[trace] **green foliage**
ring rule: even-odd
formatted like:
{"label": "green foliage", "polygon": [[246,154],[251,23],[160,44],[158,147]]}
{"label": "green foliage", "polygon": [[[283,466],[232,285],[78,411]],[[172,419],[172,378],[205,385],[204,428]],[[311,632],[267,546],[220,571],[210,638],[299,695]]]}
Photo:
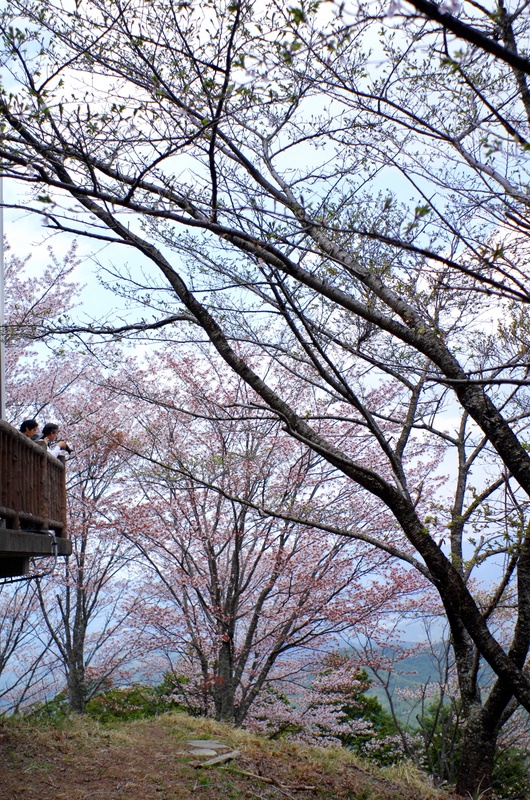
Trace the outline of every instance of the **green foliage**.
{"label": "green foliage", "polygon": [[24,718],[39,727],[49,725],[61,725],[71,717],[71,711],[66,692],[61,692],[56,697],[51,700],[47,700],[41,703],[33,705],[30,709],[21,714]]}
{"label": "green foliage", "polygon": [[363,684],[362,690],[352,692],[346,696],[346,702],[342,707],[342,712],[346,719],[362,719],[371,722],[374,728],[383,735],[391,735],[396,733],[396,726],[391,716],[383,707],[377,698],[366,694],[371,687],[372,681],[365,670],[361,670],[356,678]]}
{"label": "green foliage", "polygon": [[368,677],[367,671],[362,670],[356,678],[362,683],[362,689],[354,689],[346,694],[340,708],[341,714],[339,718],[340,722],[357,721],[364,721],[371,724],[372,731],[368,733],[350,732],[339,735],[344,747],[372,760],[382,766],[388,766],[394,764],[402,758],[402,753],[396,749],[394,737],[398,734],[396,725],[392,717],[383,707],[377,698],[367,694],[372,682]]}
{"label": "green foliage", "polygon": [[212,699],[201,690],[197,691],[197,687],[192,687],[188,677],[169,671],[165,673],[163,681],[157,689],[162,695],[171,700],[174,708],[179,708],[189,715],[195,717],[210,716],[208,708],[208,701]]}
{"label": "green foliage", "polygon": [[87,703],[86,712],[92,718],[102,723],[106,723],[118,721],[128,721],[147,718],[159,715],[169,710],[182,710],[182,706],[167,693],[168,686],[165,680],[159,685],[154,687],[138,684],[126,687],[114,687],[97,695]]}
{"label": "green foliage", "polygon": [[418,720],[423,744],[423,765],[432,776],[438,785],[448,782],[452,784],[456,781],[461,755],[462,726],[457,703],[448,703],[445,699],[438,698],[429,705],[424,713]]}
{"label": "green foliage", "polygon": [[[458,703],[445,703],[438,699],[431,704],[419,721],[424,745],[424,766],[438,784],[446,782],[453,785],[456,781],[462,754],[463,721],[459,713]],[[530,784],[530,755],[527,751],[513,747],[504,747],[500,746],[497,751],[493,768],[492,785],[496,796],[505,800],[529,800],[528,788]]]}
{"label": "green foliage", "polygon": [[493,788],[497,796],[506,800],[528,800],[530,783],[530,755],[528,751],[512,747],[498,751],[495,761],[493,773]]}

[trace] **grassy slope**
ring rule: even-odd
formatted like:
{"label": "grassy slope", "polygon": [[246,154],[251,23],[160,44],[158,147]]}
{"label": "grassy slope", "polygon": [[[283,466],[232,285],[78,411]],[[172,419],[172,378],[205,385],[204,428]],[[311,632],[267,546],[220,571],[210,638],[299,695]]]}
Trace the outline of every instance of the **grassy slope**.
{"label": "grassy slope", "polygon": [[[209,720],[192,718],[182,714],[170,713],[157,718],[106,727],[84,718],[74,718],[59,726],[35,727],[24,721],[9,720],[0,724],[0,800],[88,800],[95,797],[104,800],[240,800],[247,798],[266,800],[289,797],[299,800],[447,800],[449,795],[432,790],[410,769],[377,771],[359,761],[343,750],[314,748],[283,742],[272,742],[244,731]],[[227,765],[198,769],[186,741],[193,738],[216,738],[241,752],[236,760]]]}

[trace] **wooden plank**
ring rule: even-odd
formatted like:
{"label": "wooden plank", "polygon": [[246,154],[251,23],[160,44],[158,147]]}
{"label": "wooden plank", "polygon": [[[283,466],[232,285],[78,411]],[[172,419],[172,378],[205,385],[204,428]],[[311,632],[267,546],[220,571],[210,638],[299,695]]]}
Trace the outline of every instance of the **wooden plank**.
{"label": "wooden plank", "polygon": [[200,762],[196,764],[196,768],[207,767],[223,763],[229,760],[233,760],[241,755],[241,752],[238,750],[232,750],[234,751],[217,756],[206,761]]}
{"label": "wooden plank", "polygon": [[[26,531],[15,531],[4,528],[0,528],[0,559],[7,555],[20,556],[26,555],[37,556],[53,555],[53,544],[51,536],[45,533],[37,533]],[[66,538],[56,537],[58,555],[66,556],[71,554],[72,550],[71,542]]]}
{"label": "wooden plank", "polygon": [[0,578],[8,578],[21,576],[29,574],[29,558],[23,557],[4,557],[0,559]]}

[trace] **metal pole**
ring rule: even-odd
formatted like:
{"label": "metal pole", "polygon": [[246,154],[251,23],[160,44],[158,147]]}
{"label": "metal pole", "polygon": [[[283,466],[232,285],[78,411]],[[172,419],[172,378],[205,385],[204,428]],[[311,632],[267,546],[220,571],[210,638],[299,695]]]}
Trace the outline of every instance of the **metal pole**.
{"label": "metal pole", "polygon": [[3,219],[3,179],[0,175],[0,419],[5,420],[6,416],[5,372],[5,331],[4,294],[4,242]]}

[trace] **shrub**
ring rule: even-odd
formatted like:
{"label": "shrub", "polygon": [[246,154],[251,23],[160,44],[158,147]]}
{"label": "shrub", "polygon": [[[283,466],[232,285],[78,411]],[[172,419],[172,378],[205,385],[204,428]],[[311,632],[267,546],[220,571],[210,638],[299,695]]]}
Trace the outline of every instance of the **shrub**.
{"label": "shrub", "polygon": [[126,687],[114,687],[97,695],[87,703],[86,712],[92,718],[103,723],[118,721],[127,721],[141,719],[156,716],[170,710],[183,709],[180,705],[166,695],[164,691],[165,687],[164,683],[159,686],[152,687],[141,684],[136,684]]}

